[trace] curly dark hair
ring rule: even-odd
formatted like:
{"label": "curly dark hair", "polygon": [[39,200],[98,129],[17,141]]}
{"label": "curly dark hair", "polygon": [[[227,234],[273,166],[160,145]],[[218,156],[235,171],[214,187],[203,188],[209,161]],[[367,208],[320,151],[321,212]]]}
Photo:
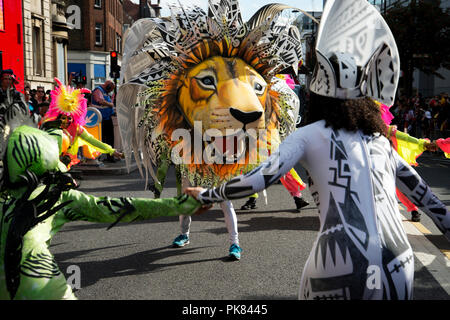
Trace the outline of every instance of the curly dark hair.
{"label": "curly dark hair", "polygon": [[310,92],[310,102],[306,118],[306,123],[309,124],[321,120],[325,120],[327,128],[331,126],[334,130],[341,129],[345,129],[349,131],[355,131],[360,130],[367,135],[371,135],[375,133],[379,133],[387,136],[387,127],[381,117],[380,107],[374,101],[369,98],[364,98],[344,100],[328,97],[318,95]]}

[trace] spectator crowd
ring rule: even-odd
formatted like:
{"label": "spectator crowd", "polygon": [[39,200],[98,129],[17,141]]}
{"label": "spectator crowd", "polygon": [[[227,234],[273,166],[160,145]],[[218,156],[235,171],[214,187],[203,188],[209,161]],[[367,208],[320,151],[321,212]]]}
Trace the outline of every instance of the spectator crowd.
{"label": "spectator crowd", "polygon": [[394,117],[392,124],[397,125],[398,129],[409,134],[417,138],[426,138],[433,140],[440,138],[446,138],[450,137],[450,96],[446,93],[442,93],[433,97],[423,98],[421,94],[411,97],[400,97],[390,109]]}
{"label": "spectator crowd", "polygon": [[[23,93],[19,92],[15,86],[18,82],[12,69],[0,70],[0,105],[9,97],[21,105],[29,110],[30,114],[35,114],[43,118],[50,106],[51,100],[50,90],[46,90],[42,85],[32,89],[29,83],[25,83]],[[113,123],[111,117],[115,115],[114,101],[114,97],[113,93],[115,86],[113,82],[109,80],[103,84],[95,88],[91,94],[84,94],[88,102],[88,106],[96,107],[102,113],[102,141],[112,146],[114,145],[114,136]],[[74,76],[72,73],[69,78],[69,83],[73,88],[80,89],[85,86],[81,83],[74,82]],[[119,161],[110,155],[105,155],[107,162],[114,162]],[[0,111],[1,116],[2,110]]]}

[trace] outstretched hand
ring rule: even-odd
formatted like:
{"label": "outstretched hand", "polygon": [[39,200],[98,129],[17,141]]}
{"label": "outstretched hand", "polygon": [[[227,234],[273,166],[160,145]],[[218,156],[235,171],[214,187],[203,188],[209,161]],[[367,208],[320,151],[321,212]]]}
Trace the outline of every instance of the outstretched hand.
{"label": "outstretched hand", "polygon": [[[194,198],[195,198],[198,202],[200,193],[201,193],[206,190],[205,189],[201,187],[189,187],[185,189],[184,188],[183,192],[188,195]],[[211,205],[203,205],[193,214],[195,215],[199,215],[206,212],[207,211],[213,206]]]}
{"label": "outstretched hand", "polygon": [[120,159],[124,159],[125,158],[124,153],[116,151],[113,153],[113,156]]}
{"label": "outstretched hand", "polygon": [[205,189],[201,187],[189,187],[184,190],[184,193],[193,197],[198,200],[199,200],[199,196]]}
{"label": "outstretched hand", "polygon": [[434,142],[425,143],[424,145],[427,151],[436,152],[437,152],[439,148],[438,147],[436,141],[432,141]]}

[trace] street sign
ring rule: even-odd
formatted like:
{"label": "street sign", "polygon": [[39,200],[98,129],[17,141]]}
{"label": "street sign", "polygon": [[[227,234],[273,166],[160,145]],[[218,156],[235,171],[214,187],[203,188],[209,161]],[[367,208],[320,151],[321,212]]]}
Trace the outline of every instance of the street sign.
{"label": "street sign", "polygon": [[88,107],[87,110],[85,121],[86,121],[85,127],[90,128],[94,128],[92,127],[98,126],[98,124],[102,122],[102,116],[100,112],[97,108],[92,107]]}
{"label": "street sign", "polygon": [[[97,108],[93,107],[88,107],[85,120],[85,127],[86,131],[92,135],[96,140],[102,141],[102,129],[101,125],[102,121],[102,116],[100,112]],[[83,152],[83,156],[88,159],[93,159],[97,156],[94,156],[85,144],[82,148]]]}

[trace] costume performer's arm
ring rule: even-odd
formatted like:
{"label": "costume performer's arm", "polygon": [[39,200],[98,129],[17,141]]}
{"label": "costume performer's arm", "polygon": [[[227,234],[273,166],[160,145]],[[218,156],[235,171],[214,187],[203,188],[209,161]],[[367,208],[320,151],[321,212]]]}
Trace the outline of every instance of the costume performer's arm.
{"label": "costume performer's arm", "polygon": [[303,157],[304,153],[305,140],[302,127],[293,133],[282,142],[278,150],[274,153],[264,162],[260,166],[248,173],[237,177],[218,187],[212,189],[208,189],[204,191],[199,195],[199,199],[202,203],[207,204],[229,200],[244,198],[268,188],[272,184],[278,180],[293,168],[298,161]]}
{"label": "costume performer's arm", "polygon": [[394,145],[394,147],[402,158],[406,160],[410,165],[417,166],[416,160],[427,148],[429,141],[425,139],[418,139],[396,129],[396,126],[389,126],[389,136]]}
{"label": "costume performer's arm", "polygon": [[122,222],[126,222],[149,219],[161,216],[167,216],[190,215],[197,211],[200,207],[200,203],[193,198],[185,195],[175,198],[156,199],[144,198],[132,198],[124,197],[120,198],[100,197],[91,196],[75,190],[71,190],[64,193],[60,202],[74,200],[62,209],[66,218],[71,221],[80,220],[95,222],[105,222],[116,223],[120,220]]}
{"label": "costume performer's arm", "polygon": [[97,139],[86,130],[83,128],[82,132],[79,137],[87,143],[87,144],[95,149],[100,152],[106,154],[113,155],[116,150],[109,145],[102,142]]}
{"label": "costume performer's arm", "polygon": [[423,149],[425,149],[424,145],[428,141],[424,139],[419,139],[409,135],[409,134],[403,132],[398,130],[396,130],[395,133],[396,138],[399,140],[406,141],[404,142],[412,143],[418,145]]}
{"label": "costume performer's arm", "polygon": [[397,166],[397,177],[396,182],[397,188],[413,202],[417,206],[430,217],[440,230],[447,238],[450,242],[450,212],[446,207],[431,190],[426,183],[411,166],[406,163],[397,153],[393,152],[394,157],[396,158]]}
{"label": "costume performer's arm", "polygon": [[[95,222],[103,222],[116,223],[120,221],[129,221],[149,219],[160,216],[185,214],[186,215],[194,213],[200,206],[199,202],[185,195],[177,198],[158,199],[120,198],[96,197],[87,195],[81,192],[72,190],[63,192],[59,200],[59,204],[66,203],[63,207],[58,209],[56,215],[49,217],[27,232],[23,240],[22,249],[11,251],[18,262],[9,265],[7,278],[1,268],[0,270],[0,299],[14,298],[19,299],[72,299],[76,298],[48,248],[48,244],[51,238],[66,222],[80,220]],[[14,279],[14,288],[10,289],[1,280],[4,279]],[[5,237],[11,233],[3,232],[0,250],[4,250]],[[21,224],[10,228],[24,228]],[[38,190],[42,191],[43,187]]]}

